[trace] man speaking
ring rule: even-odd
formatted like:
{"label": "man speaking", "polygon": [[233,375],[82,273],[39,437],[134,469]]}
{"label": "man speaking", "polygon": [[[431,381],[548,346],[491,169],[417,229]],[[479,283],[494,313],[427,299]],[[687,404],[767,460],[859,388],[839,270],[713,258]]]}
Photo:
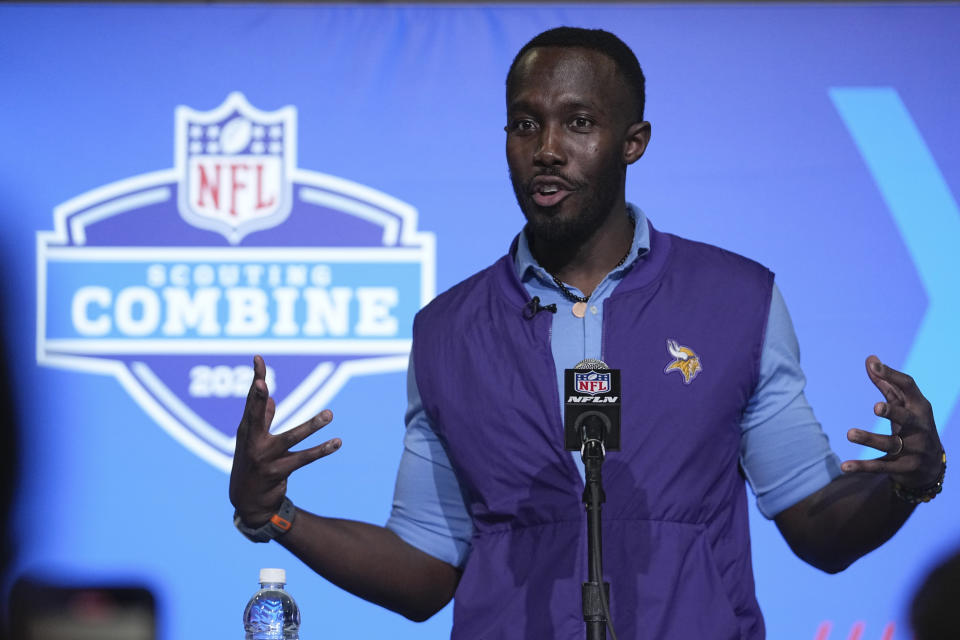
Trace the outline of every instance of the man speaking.
{"label": "man speaking", "polygon": [[586,572],[582,466],[563,446],[563,371],[586,358],[598,358],[619,371],[623,400],[621,450],[605,464],[604,554],[613,623],[621,638],[764,638],[764,625],[754,592],[744,478],[797,556],[828,572],[839,571],[892,536],[919,503],[940,491],[946,464],[929,404],[909,377],[869,357],[866,372],[883,396],[873,412],[891,421],[891,436],[851,430],[847,438],[885,453],[880,459],[838,462],[805,399],[796,338],[771,271],[745,257],[661,232],[625,196],[626,169],[643,155],[652,133],[644,112],[644,76],[633,52],[607,31],[559,28],[540,34],[521,49],[507,74],[506,152],[512,184],[527,223],[503,258],[435,299],[417,315],[409,373],[407,431],[391,518],[385,527],[312,515],[295,507],[285,494],[289,473],[340,448],[339,438],[295,453],[289,449],[333,420],[330,411],[276,437],[268,432],[275,408],[266,386],[264,361],[255,357],[255,377],[238,431],[230,491],[239,530],[257,541],[276,539],[321,575],[345,589],[415,620],[425,620],[455,597],[453,638],[583,638],[584,626],[578,605]]}

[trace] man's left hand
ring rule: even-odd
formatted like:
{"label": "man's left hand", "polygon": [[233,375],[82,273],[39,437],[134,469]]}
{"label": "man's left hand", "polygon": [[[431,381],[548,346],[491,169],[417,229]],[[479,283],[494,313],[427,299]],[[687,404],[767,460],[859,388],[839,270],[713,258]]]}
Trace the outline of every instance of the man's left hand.
{"label": "man's left hand", "polygon": [[894,481],[907,488],[927,487],[935,482],[941,470],[942,460],[942,448],[930,403],[921,392],[912,377],[885,365],[875,356],[870,355],[866,361],[867,373],[871,380],[884,396],[886,402],[877,402],[874,406],[874,412],[877,416],[888,419],[891,424],[891,435],[887,436],[858,429],[850,429],[847,434],[849,441],[871,447],[887,454],[882,457],[870,460],[849,460],[842,463],[842,471],[849,473],[863,473],[888,474]]}

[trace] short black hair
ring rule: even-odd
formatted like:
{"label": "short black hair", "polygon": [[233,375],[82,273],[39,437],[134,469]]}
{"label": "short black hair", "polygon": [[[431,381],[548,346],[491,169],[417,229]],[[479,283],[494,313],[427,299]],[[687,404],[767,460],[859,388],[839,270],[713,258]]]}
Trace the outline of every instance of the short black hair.
{"label": "short black hair", "polygon": [[516,55],[507,74],[506,83],[507,95],[511,92],[513,78],[515,70],[521,58],[532,49],[540,47],[578,47],[600,52],[614,61],[632,94],[637,106],[636,116],[639,122],[643,120],[645,101],[645,77],[637,58],[628,45],[615,35],[602,29],[588,29],[564,26],[551,29],[536,36],[524,45]]}

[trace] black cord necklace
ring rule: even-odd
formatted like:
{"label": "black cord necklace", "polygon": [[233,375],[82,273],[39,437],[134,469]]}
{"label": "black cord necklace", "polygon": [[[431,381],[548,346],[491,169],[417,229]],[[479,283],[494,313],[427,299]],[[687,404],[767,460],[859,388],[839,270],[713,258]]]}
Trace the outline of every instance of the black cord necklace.
{"label": "black cord necklace", "polygon": [[[579,296],[570,291],[562,281],[553,274],[549,274],[557,286],[558,286],[565,297],[574,303],[572,310],[573,315],[579,318],[583,318],[586,314],[587,304],[591,296]],[[616,269],[622,266],[630,255],[632,247],[632,245],[620,260],[611,271]]]}
{"label": "black cord necklace", "polygon": [[[570,291],[562,281],[553,274],[549,274],[557,286],[558,286],[565,297],[574,303],[572,310],[573,315],[579,318],[583,318],[585,316],[590,296],[579,296]],[[631,245],[624,255],[611,271],[620,267],[624,264],[631,253],[632,245],[631,239]],[[631,226],[631,230],[635,230],[636,223],[633,217],[629,216]]]}

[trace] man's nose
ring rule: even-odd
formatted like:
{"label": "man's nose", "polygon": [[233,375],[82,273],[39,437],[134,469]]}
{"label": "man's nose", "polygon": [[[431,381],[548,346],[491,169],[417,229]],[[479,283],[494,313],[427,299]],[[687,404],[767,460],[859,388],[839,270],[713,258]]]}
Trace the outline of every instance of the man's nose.
{"label": "man's nose", "polygon": [[566,161],[562,146],[562,136],[560,131],[554,126],[546,126],[541,129],[541,134],[539,138],[539,144],[534,156],[534,163],[541,166],[560,165],[565,164]]}

